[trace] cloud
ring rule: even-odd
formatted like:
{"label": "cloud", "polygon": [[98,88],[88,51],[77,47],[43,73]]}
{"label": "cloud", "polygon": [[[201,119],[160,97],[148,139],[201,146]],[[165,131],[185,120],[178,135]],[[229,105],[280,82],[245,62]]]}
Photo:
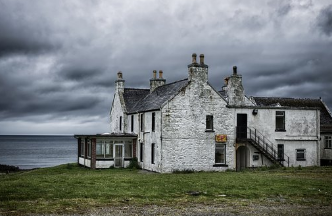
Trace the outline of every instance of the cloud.
{"label": "cloud", "polygon": [[187,66],[191,61],[191,53],[205,54],[205,61],[209,66],[209,80],[216,89],[222,88],[224,78],[232,73],[232,66],[237,65],[243,80],[246,93],[253,96],[322,97],[332,108],[331,85],[331,57],[330,23],[331,6],[329,1],[222,1],[212,0],[202,3],[196,0],[188,1],[152,1],[148,0],[134,1],[50,1],[0,1],[0,133],[8,133],[17,126],[23,134],[25,125],[31,125],[27,133],[46,131],[50,133],[52,123],[57,126],[58,132],[71,131],[92,131],[96,128],[107,128],[109,111],[114,91],[114,82],[118,71],[122,70],[126,87],[141,88],[149,88],[149,80],[153,70],[163,70],[167,83],[188,77]]}
{"label": "cloud", "polygon": [[321,10],[319,15],[317,18],[317,24],[320,31],[324,34],[328,36],[331,36],[332,34],[332,5],[329,5],[329,6]]}

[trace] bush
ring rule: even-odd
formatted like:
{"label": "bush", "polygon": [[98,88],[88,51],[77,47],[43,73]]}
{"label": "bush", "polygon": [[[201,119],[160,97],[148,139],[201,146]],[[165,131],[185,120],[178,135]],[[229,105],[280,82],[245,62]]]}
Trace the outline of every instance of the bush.
{"label": "bush", "polygon": [[192,169],[188,169],[178,170],[177,169],[172,171],[174,172],[172,173],[177,174],[186,174],[192,173],[196,172]]}
{"label": "bush", "polygon": [[130,163],[127,168],[132,169],[141,169],[140,165],[139,165],[137,157],[134,157],[130,162]]}
{"label": "bush", "polygon": [[16,172],[20,170],[19,167],[8,165],[0,164],[0,172],[6,172],[4,173],[12,172]]}

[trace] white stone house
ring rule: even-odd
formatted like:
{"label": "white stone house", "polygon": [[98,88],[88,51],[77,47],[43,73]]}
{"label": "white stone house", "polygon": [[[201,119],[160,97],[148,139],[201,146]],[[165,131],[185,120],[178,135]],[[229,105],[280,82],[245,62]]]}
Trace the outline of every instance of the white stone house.
{"label": "white stone house", "polygon": [[216,90],[208,83],[208,67],[204,62],[204,55],[200,55],[200,62],[196,62],[196,54],[192,54],[192,63],[188,65],[187,78],[182,80],[167,84],[161,70],[157,79],[157,71],[153,71],[150,81],[150,89],[143,89],[125,88],[125,82],[120,71],[116,82],[115,93],[110,113],[110,119],[111,133],[99,135],[75,135],[78,140],[79,149],[78,156],[78,164],[92,168],[127,167],[131,159],[136,157],[143,169],[164,173],[179,170],[214,171],[223,171],[227,169],[241,169],[251,167],[268,166],[275,164],[286,166],[309,166],[320,165],[321,159],[325,159],[326,164],[331,162],[331,146],[325,149],[325,142],[331,138],[331,129],[321,140],[321,111],[327,120],[328,126],[332,121],[331,115],[322,100],[301,99],[246,97],[242,84],[242,76],[237,74],[237,68],[233,67],[233,74],[225,80],[226,84],[220,92]]}

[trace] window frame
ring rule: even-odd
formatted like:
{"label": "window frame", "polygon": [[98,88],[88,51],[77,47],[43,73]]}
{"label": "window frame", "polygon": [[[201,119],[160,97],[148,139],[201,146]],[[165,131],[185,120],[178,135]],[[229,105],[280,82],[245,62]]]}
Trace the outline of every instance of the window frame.
{"label": "window frame", "polygon": [[[114,153],[113,151],[114,145],[113,141],[105,140],[100,140],[97,142],[96,140],[96,159],[113,159],[114,157]],[[101,145],[101,154],[97,154],[97,146],[100,145]]]}
{"label": "window frame", "polygon": [[152,143],[151,146],[151,164],[155,164],[155,143]]}
{"label": "window frame", "polygon": [[[214,163],[217,165],[225,165],[226,163],[226,144],[222,143],[215,143],[215,156]],[[218,150],[222,149],[224,157],[223,155],[223,161],[219,162],[219,160],[217,163],[217,150]],[[222,156],[221,157],[222,159]]]}
{"label": "window frame", "polygon": [[119,119],[119,130],[122,131],[122,116],[120,116]]}
{"label": "window frame", "polygon": [[285,152],[284,148],[284,144],[278,144],[277,147],[277,156],[278,160],[283,161],[284,161]]}
{"label": "window frame", "polygon": [[143,158],[144,148],[144,143],[140,143],[140,162],[143,162]]}
{"label": "window frame", "polygon": [[206,131],[212,132],[214,131],[213,124],[213,115],[206,115]]}
{"label": "window frame", "polygon": [[84,157],[85,157],[85,138],[81,138],[81,156]]}
{"label": "window frame", "polygon": [[327,149],[332,149],[332,136],[324,136],[324,148]]}
{"label": "window frame", "polygon": [[89,139],[87,141],[87,157],[90,158],[91,158],[92,154],[92,141],[93,140]]}
{"label": "window frame", "polygon": [[[276,111],[275,114],[275,131],[278,132],[284,132],[286,131],[285,122],[285,111]],[[280,125],[279,126],[280,122],[278,121],[283,121],[281,122],[282,126],[283,127],[279,127]]]}
{"label": "window frame", "polygon": [[141,113],[140,116],[140,131],[143,132],[144,132],[144,113]]}
{"label": "window frame", "polygon": [[131,115],[131,132],[134,132],[134,115]]}
{"label": "window frame", "polygon": [[[296,161],[306,161],[306,149],[296,149]],[[303,158],[298,156],[300,155],[298,154],[303,154]]]}
{"label": "window frame", "polygon": [[128,141],[124,142],[124,158],[133,158],[133,143]]}
{"label": "window frame", "polygon": [[155,112],[152,112],[151,116],[152,114],[151,119],[152,117],[152,121],[151,124],[152,122],[151,128],[152,132],[155,132]]}

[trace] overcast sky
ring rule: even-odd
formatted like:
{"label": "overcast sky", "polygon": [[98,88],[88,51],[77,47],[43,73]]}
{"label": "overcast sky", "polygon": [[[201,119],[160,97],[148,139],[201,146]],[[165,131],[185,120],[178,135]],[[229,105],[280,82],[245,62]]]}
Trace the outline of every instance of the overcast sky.
{"label": "overcast sky", "polygon": [[77,134],[109,132],[109,112],[113,97],[116,74],[120,69],[123,73],[126,87],[148,88],[153,70],[163,70],[167,83],[187,78],[187,65],[191,63],[191,53],[205,54],[205,63],[209,65],[209,81],[218,90],[222,88],[224,78],[232,73],[233,64],[238,66],[238,73],[243,75],[245,93],[249,96],[262,96],[308,98],[322,98],[331,109],[332,103],[332,0],[261,1],[209,0],[202,1],[190,0],[185,1],[143,0],[128,1],[124,0],[98,1],[50,1],[0,0],[0,134]]}

